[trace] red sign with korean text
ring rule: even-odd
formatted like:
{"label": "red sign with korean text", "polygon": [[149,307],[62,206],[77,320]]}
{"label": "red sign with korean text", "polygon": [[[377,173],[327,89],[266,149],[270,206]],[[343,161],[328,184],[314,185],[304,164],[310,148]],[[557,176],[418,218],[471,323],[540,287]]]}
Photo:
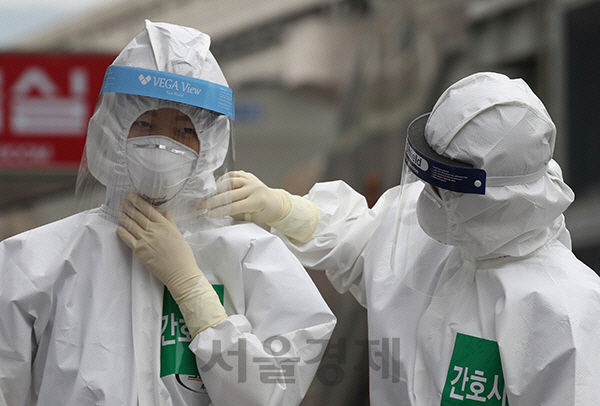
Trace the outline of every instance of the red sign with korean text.
{"label": "red sign with korean text", "polygon": [[78,167],[84,148],[88,121],[93,113],[106,69],[114,59],[115,55],[82,54],[20,53],[0,54],[0,170],[27,170],[70,169]]}

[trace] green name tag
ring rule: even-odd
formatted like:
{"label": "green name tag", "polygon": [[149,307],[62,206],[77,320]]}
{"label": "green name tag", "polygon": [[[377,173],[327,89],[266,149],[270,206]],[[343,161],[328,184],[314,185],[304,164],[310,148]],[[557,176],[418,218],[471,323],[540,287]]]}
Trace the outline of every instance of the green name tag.
{"label": "green name tag", "polygon": [[[165,286],[164,292],[163,307],[163,312],[161,326],[161,377],[173,374],[177,374],[199,376],[199,372],[197,368],[195,355],[189,348],[192,338],[190,333],[187,328],[182,314],[177,304],[170,293]],[[224,291],[224,285],[212,285],[217,293],[222,304],[223,303]]]}
{"label": "green name tag", "polygon": [[506,398],[502,368],[499,350],[497,342],[467,335],[457,333],[455,344],[442,396],[441,406],[450,406],[454,405],[467,406],[475,405],[482,406],[509,406]]}

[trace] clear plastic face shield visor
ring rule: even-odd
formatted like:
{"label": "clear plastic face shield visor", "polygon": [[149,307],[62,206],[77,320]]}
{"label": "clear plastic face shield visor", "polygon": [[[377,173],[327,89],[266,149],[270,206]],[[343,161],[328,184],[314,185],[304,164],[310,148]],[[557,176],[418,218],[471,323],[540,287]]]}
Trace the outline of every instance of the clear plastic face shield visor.
{"label": "clear plastic face shield visor", "polygon": [[453,281],[456,261],[460,261],[460,257],[453,258],[450,254],[452,247],[449,243],[452,239],[452,226],[447,216],[447,210],[451,210],[451,197],[460,194],[484,195],[486,185],[486,174],[484,170],[474,168],[470,165],[455,161],[437,154],[428,144],[424,136],[425,128],[429,114],[416,118],[408,127],[401,184],[399,190],[397,209],[393,233],[394,237],[391,252],[391,269],[405,287],[430,296],[443,296],[450,295],[457,291],[464,282],[465,273],[460,273],[462,279]]}
{"label": "clear plastic face shield visor", "polygon": [[90,208],[105,203],[109,208],[118,209],[119,201],[132,192],[137,193],[160,211],[175,210],[185,207],[189,209],[216,191],[216,179],[233,168],[234,159],[233,138],[233,95],[231,89],[209,82],[185,76],[145,69],[112,65],[108,68],[94,116],[90,119],[84,155],[78,176],[76,192],[80,208]]}

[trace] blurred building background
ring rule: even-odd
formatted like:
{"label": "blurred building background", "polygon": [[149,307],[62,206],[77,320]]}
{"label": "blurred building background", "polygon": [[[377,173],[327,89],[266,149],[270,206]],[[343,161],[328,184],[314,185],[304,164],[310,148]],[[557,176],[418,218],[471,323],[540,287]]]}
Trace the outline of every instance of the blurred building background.
{"label": "blurred building background", "polygon": [[[600,100],[600,52],[600,0],[128,0],[116,1],[90,14],[71,19],[47,31],[25,36],[3,50],[7,52],[30,53],[92,54],[115,55],[142,29],[144,18],[195,27],[212,36],[212,51],[223,69],[236,98],[236,167],[254,173],[271,187],[283,187],[296,194],[304,194],[317,180],[344,179],[373,203],[383,191],[399,183],[405,130],[411,119],[430,110],[440,93],[453,82],[475,71],[490,70],[525,79],[544,102],[559,129],[555,157],[561,165],[566,179],[576,193],[576,201],[566,214],[576,254],[593,269],[600,272],[600,177],[596,154],[600,153],[600,139],[595,121]],[[337,295],[321,274],[311,274],[340,320],[322,366],[304,405],[367,405],[368,397],[365,313],[348,295]],[[73,197],[77,169],[0,168],[0,239],[73,213],[78,209]]]}

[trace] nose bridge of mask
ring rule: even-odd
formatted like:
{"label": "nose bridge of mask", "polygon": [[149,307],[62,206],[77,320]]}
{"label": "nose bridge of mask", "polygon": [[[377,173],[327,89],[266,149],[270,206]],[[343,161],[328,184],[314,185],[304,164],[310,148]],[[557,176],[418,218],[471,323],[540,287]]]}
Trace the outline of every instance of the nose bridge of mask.
{"label": "nose bridge of mask", "polygon": [[164,150],[164,153],[183,156],[189,159],[196,159],[198,155],[193,149],[175,140],[171,137],[167,135],[149,135],[149,136],[130,138],[127,142],[132,145],[132,149],[143,149],[153,151],[156,155],[160,155]]}

